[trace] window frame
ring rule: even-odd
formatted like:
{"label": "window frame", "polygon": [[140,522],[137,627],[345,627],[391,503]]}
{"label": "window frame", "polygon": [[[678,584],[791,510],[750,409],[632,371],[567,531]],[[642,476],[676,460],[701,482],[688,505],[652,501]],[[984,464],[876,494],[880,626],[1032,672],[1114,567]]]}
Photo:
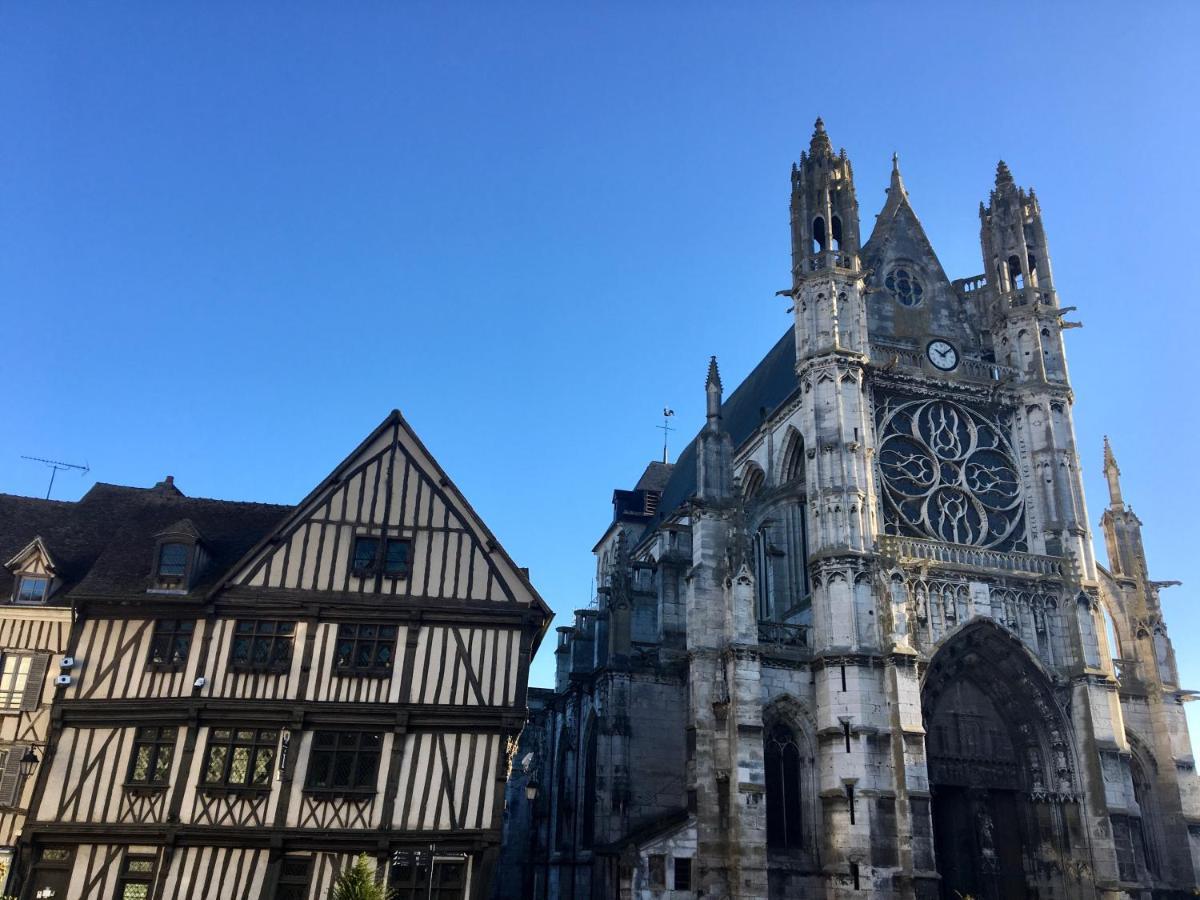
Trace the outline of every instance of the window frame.
{"label": "window frame", "polygon": [[[692,887],[693,875],[693,857],[679,856],[672,857],[672,891],[679,891],[690,892],[694,889]],[[680,885],[681,864],[683,864],[682,871],[686,873],[683,880],[685,883]]]}
{"label": "window frame", "polygon": [[[188,572],[192,547],[189,543],[177,540],[164,540],[158,544],[156,559],[156,576],[160,581],[177,580],[184,580]],[[177,548],[181,556],[179,561],[166,562],[165,558],[168,552]],[[169,566],[173,571],[164,571],[165,566]],[[177,567],[178,571],[174,571]]]}
{"label": "window frame", "polygon": [[[156,619],[149,644],[146,668],[155,671],[180,671],[186,667],[191,645],[195,632],[196,619]],[[186,637],[182,658],[178,661],[168,658],[170,653],[164,653],[162,661],[154,659],[156,647],[161,641],[167,651],[178,648],[178,643]]]}
{"label": "window frame", "polygon": [[[334,651],[334,675],[340,677],[364,677],[389,678],[393,674],[398,646],[399,626],[388,623],[354,622],[339,622],[336,627]],[[370,659],[375,660],[381,647],[389,647],[391,652],[387,664],[375,662],[364,664],[358,662],[360,648],[366,645],[371,645]],[[341,649],[343,642],[349,642],[350,646],[347,662],[343,663]],[[376,628],[376,635],[372,637],[363,636],[361,632],[365,628]],[[380,636],[379,632],[387,628],[392,632],[390,638]],[[353,629],[353,633],[347,633],[346,629]]]}
{"label": "window frame", "polygon": [[[234,725],[214,725],[209,727],[200,773],[198,790],[208,793],[242,793],[253,794],[268,793],[273,789],[274,769],[279,756],[280,728],[239,727]],[[230,778],[236,753],[240,748],[248,753],[246,783],[230,782]],[[261,753],[267,753],[266,782],[253,783],[253,775],[256,761]],[[213,751],[220,748],[225,749],[219,780],[209,780],[209,773],[212,767]],[[219,737],[218,732],[229,731],[228,738]],[[240,738],[239,735],[247,732],[251,733],[251,738]]]}
{"label": "window frame", "polygon": [[[303,790],[305,794],[329,798],[340,797],[363,798],[374,796],[379,790],[378,782],[383,749],[383,732],[364,730],[322,730],[311,732],[308,761]],[[318,769],[318,755],[328,755],[329,759],[325,767],[329,784],[314,784],[314,777]],[[368,784],[358,784],[357,775],[361,758],[371,758],[371,767]],[[355,783],[342,785],[334,784],[340,759],[352,775]],[[364,740],[374,737],[376,744],[375,748],[364,747]],[[332,747],[318,747],[320,740],[332,740]]]}
{"label": "window frame", "polygon": [[[356,534],[351,546],[350,575],[360,578],[378,576],[393,579],[407,579],[411,570],[413,540],[407,537],[380,535]],[[393,548],[404,548],[403,561],[398,568],[392,568],[391,556]],[[375,545],[368,562],[364,562],[369,557],[359,551],[360,545],[371,542]]]}
{"label": "window frame", "polygon": [[[281,857],[279,875],[272,896],[272,900],[307,900],[311,886],[314,867],[314,859],[312,855],[291,854]],[[286,867],[289,862],[303,863],[304,867],[303,875],[286,872]]]}
{"label": "window frame", "polygon": [[[125,892],[128,887],[140,885],[146,885],[146,899],[153,895],[154,884],[158,868],[158,855],[141,853],[127,853],[122,860],[119,877],[117,882],[114,900],[127,900]],[[130,872],[131,864],[148,862],[150,867],[148,872]]]}
{"label": "window frame", "polygon": [[[248,673],[286,673],[290,671],[293,658],[297,625],[295,621],[279,619],[237,619],[234,623],[228,659],[230,671]],[[267,642],[266,662],[255,662],[255,648],[261,640]],[[245,660],[238,657],[238,642],[247,639],[250,643]],[[276,646],[286,642],[286,656],[277,659]],[[250,626],[250,634],[243,633],[241,629],[246,625]],[[278,630],[285,625],[289,630],[284,634]],[[269,625],[271,630],[264,629]]]}
{"label": "window frame", "polygon": [[[170,786],[171,776],[175,758],[174,752],[178,744],[179,726],[139,726],[135,731],[128,768],[124,785],[127,790],[154,792],[166,790]],[[139,748],[149,746],[147,769],[149,776],[146,780],[139,780],[134,776],[138,766]],[[165,750],[166,756],[166,773],[159,777],[160,763]],[[154,732],[151,736],[145,732]],[[170,735],[163,734],[169,730]]]}
{"label": "window frame", "polygon": [[[45,605],[49,598],[53,581],[53,577],[47,574],[31,573],[17,573],[12,600],[15,605],[28,606],[38,606]],[[22,599],[22,588],[26,581],[35,581],[43,581],[43,588],[39,599],[34,600]]]}
{"label": "window frame", "polygon": [[[24,707],[24,698],[33,669],[36,654],[34,652],[17,650],[6,650],[0,653],[0,715],[20,713]],[[25,660],[25,671],[18,673],[22,676],[18,685],[16,681],[17,674],[13,674],[13,684],[8,687],[4,687],[8,661],[13,660]]]}

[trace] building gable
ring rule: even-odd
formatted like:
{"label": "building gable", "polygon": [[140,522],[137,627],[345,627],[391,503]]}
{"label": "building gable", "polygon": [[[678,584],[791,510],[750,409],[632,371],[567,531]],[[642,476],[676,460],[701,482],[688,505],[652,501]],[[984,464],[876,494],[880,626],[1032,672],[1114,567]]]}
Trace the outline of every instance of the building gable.
{"label": "building gable", "polygon": [[[296,508],[295,512],[233,568],[224,586],[334,592],[342,594],[386,594],[418,600],[513,603],[550,612],[522,571],[518,569],[397,410],[386,420]],[[358,574],[352,569],[355,540],[363,537],[408,541],[408,566],[403,578],[380,573]]]}

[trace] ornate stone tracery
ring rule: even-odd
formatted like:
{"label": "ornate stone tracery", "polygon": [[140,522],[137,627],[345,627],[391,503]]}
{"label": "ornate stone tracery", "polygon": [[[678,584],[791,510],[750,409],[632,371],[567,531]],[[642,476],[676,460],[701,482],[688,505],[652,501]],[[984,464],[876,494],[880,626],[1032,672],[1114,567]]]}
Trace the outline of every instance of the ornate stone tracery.
{"label": "ornate stone tracery", "polygon": [[887,533],[1003,550],[1027,550],[1023,497],[1014,453],[1007,434],[1008,425],[1000,416],[990,419],[975,410],[946,399],[899,400],[887,397],[878,409],[879,461]]}

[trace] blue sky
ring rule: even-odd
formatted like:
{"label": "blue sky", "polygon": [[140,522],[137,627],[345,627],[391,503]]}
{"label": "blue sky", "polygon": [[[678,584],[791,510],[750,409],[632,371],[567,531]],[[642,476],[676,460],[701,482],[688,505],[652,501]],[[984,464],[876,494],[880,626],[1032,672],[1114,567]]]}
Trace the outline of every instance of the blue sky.
{"label": "blue sky", "polygon": [[[394,407],[399,407],[565,622],[589,597],[592,546],[609,521],[611,489],[629,486],[660,449],[659,410],[676,409],[676,449],[701,422],[706,358],[718,353],[727,386],[736,384],[789,325],[778,290],[788,284],[788,175],[819,114],[853,160],[865,234],[883,201],[893,151],[899,152],[911,199],[951,278],[981,272],[977,212],[1001,156],[1042,199],[1060,298],[1087,327],[1067,334],[1092,523],[1102,511],[1101,434],[1112,435],[1128,499],[1144,521],[1152,576],[1186,582],[1164,597],[1186,684],[1199,688],[1195,467],[1197,371],[1190,362],[1198,317],[1190,268],[1199,243],[1197,4],[763,4],[657,3],[8,3],[0,14],[0,299],[8,341],[0,365],[9,407],[0,462],[0,491],[41,495],[48,473],[21,454],[90,462],[90,476],[59,475],[56,497],[78,498],[94,480],[147,486],[170,472],[189,495],[294,503]],[[550,680],[551,644],[535,660],[534,684]]]}

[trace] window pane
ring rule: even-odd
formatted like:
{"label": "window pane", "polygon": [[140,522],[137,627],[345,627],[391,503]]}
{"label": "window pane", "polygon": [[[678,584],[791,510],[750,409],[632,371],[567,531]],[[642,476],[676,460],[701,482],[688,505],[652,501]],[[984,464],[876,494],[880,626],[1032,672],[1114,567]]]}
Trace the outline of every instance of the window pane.
{"label": "window pane", "polygon": [[385,573],[390,574],[402,574],[407,573],[410,541],[402,539],[388,539],[385,565]]}
{"label": "window pane", "polygon": [[246,785],[250,767],[250,748],[242,746],[233,747],[229,770],[228,783],[232,785]]}
{"label": "window pane", "polygon": [[257,785],[269,784],[274,754],[274,750],[270,748],[260,748],[256,753],[253,777],[254,783]]}
{"label": "window pane", "polygon": [[173,758],[173,746],[169,745],[159,746],[155,767],[155,780],[159,782],[166,782],[169,778],[172,756]]}
{"label": "window pane", "polygon": [[210,748],[208,760],[205,773],[205,781],[208,783],[217,783],[221,782],[223,778],[225,761],[227,757],[228,748],[223,746],[218,746]]}
{"label": "window pane", "polygon": [[135,782],[142,783],[147,781],[149,777],[152,748],[148,745],[141,745],[136,748],[136,754],[131,775],[131,779]]}
{"label": "window pane", "polygon": [[379,542],[378,538],[364,537],[358,537],[355,542],[354,550],[353,569],[357,571],[369,570],[374,567],[376,557],[378,552]]}
{"label": "window pane", "polygon": [[19,583],[17,601],[24,603],[39,603],[44,601],[50,579],[40,576],[22,576]]}
{"label": "window pane", "polygon": [[143,882],[141,883],[125,884],[122,889],[121,900],[146,900],[149,896],[150,884]]}
{"label": "window pane", "polygon": [[169,543],[162,546],[159,559],[159,575],[171,577],[181,576],[185,573],[188,553],[188,545],[180,543]]}

